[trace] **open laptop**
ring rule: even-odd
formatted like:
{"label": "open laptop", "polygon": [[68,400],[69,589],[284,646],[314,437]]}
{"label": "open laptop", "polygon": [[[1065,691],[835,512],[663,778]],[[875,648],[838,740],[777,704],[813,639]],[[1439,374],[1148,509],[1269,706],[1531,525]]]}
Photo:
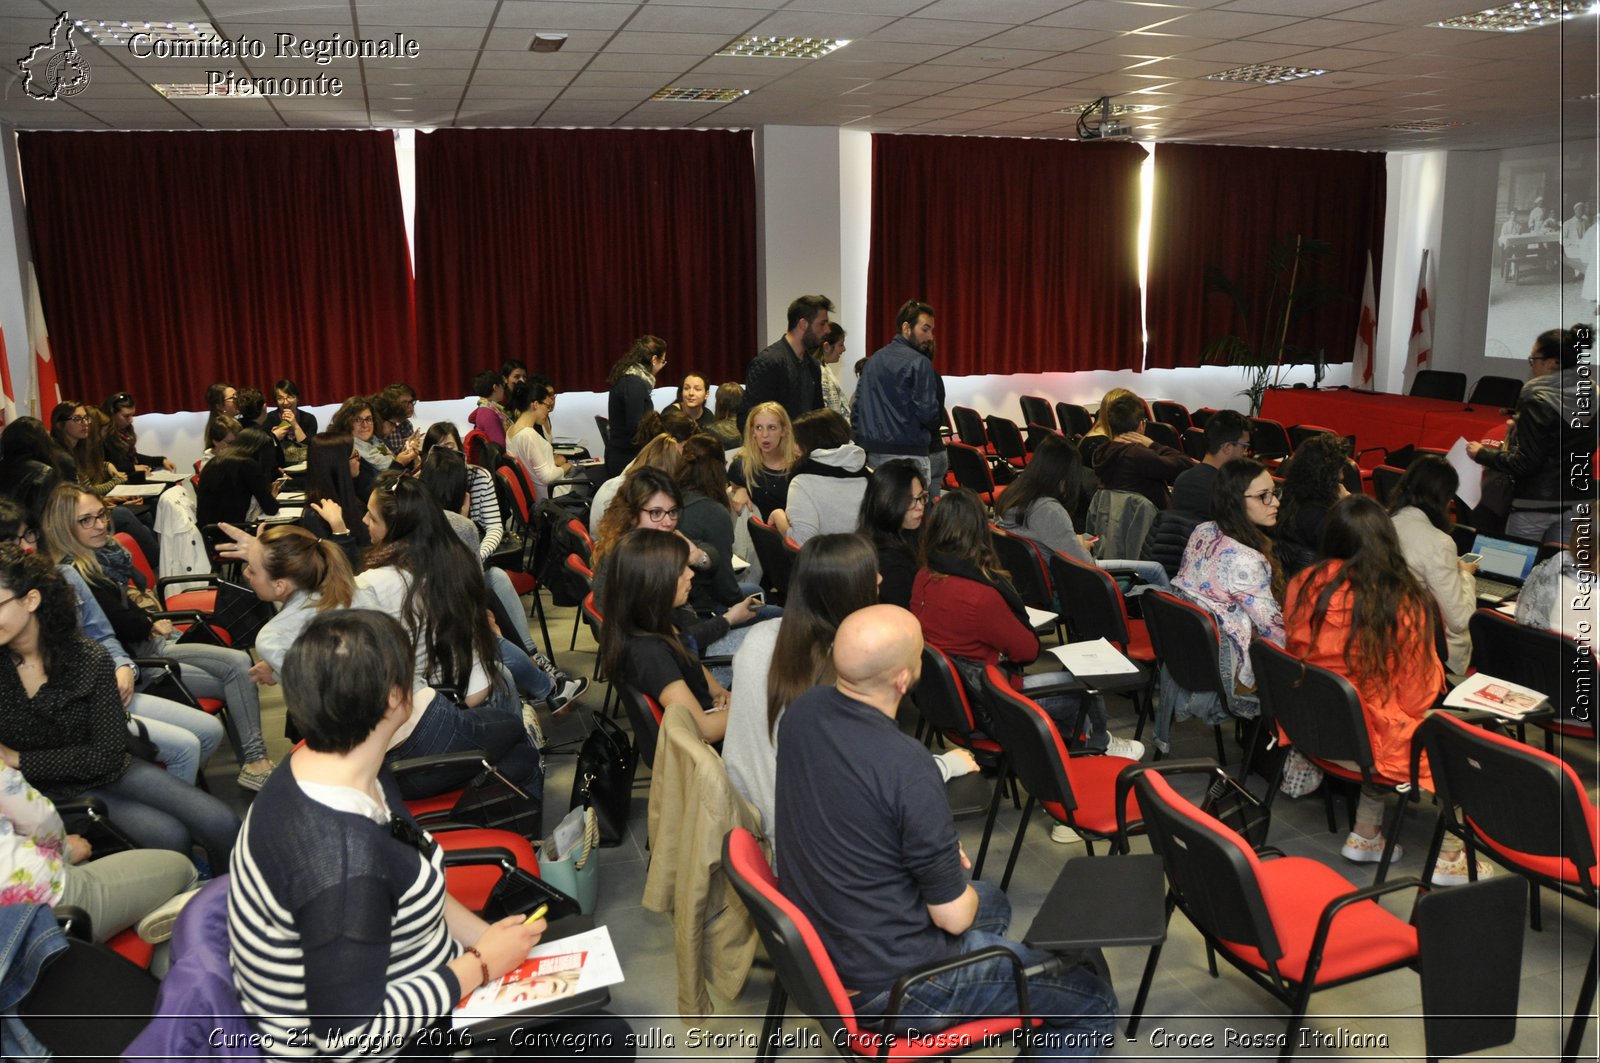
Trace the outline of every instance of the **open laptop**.
{"label": "open laptop", "polygon": [[1481,602],[1497,604],[1519,593],[1536,562],[1539,547],[1536,543],[1479,532],[1475,539],[1471,552],[1482,555],[1476,578],[1477,599]]}

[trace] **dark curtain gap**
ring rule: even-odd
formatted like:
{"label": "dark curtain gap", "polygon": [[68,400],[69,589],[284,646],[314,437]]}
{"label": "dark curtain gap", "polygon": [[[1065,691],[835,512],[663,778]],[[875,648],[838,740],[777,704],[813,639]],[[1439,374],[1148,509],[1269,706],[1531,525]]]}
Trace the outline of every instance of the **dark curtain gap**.
{"label": "dark curtain gap", "polygon": [[893,336],[893,317],[906,298],[920,298],[936,309],[938,366],[947,375],[1056,372],[1139,368],[1141,340],[1137,256],[1140,167],[1147,153],[1134,143],[1081,144],[1062,140],[942,136],[874,135],[873,142],[872,239],[869,265],[866,352],[880,347]]}
{"label": "dark curtain gap", "polygon": [[147,410],[201,409],[206,386],[217,380],[260,387],[271,400],[271,386],[281,376],[296,380],[306,405],[336,402],[395,380],[408,379],[427,397],[460,393],[459,372],[416,357],[410,268],[392,134],[378,131],[277,131],[273,132],[23,132],[18,137],[33,255],[63,394],[95,404],[116,390],[130,390]]}
{"label": "dark curtain gap", "polygon": [[[1227,295],[1205,290],[1205,267],[1213,264],[1246,290],[1256,308],[1267,298],[1266,259],[1273,243],[1297,235],[1329,242],[1332,251],[1319,265],[1318,278],[1340,297],[1305,315],[1289,332],[1288,343],[1324,350],[1327,363],[1344,363],[1352,357],[1369,248],[1372,254],[1375,290],[1379,290],[1386,192],[1386,159],[1378,152],[1235,147],[1161,143],[1156,146],[1147,311],[1148,367],[1197,366],[1205,343],[1243,328]],[[1245,338],[1257,344],[1262,329],[1259,310]]]}
{"label": "dark curtain gap", "polygon": [[607,370],[640,334],[653,333],[667,340],[671,362],[663,386],[692,368],[706,372],[712,381],[741,380],[760,343],[757,333],[754,138],[748,130],[440,130],[416,137],[417,190],[416,225],[420,347],[449,370],[455,391],[464,391],[473,373],[515,357],[549,376],[564,390],[604,390]]}

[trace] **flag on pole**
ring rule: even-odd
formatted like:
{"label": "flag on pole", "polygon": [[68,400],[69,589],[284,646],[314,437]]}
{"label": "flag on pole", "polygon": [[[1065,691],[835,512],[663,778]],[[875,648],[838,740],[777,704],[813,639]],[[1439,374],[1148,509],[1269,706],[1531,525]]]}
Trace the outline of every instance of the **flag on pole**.
{"label": "flag on pole", "polygon": [[9,424],[20,415],[15,402],[15,396],[3,330],[0,328],[0,426]]}
{"label": "flag on pole", "polygon": [[35,415],[42,419],[48,417],[51,409],[62,400],[52,356],[52,352],[35,270],[30,261],[28,268],[28,330],[33,359],[33,378],[34,386],[32,395]]}
{"label": "flag on pole", "polygon": [[1374,377],[1376,328],[1377,324],[1377,310],[1374,290],[1372,257],[1369,249],[1359,323],[1352,361],[1352,370],[1354,382],[1363,387],[1370,387]]}
{"label": "flag on pole", "polygon": [[1433,308],[1431,302],[1431,251],[1425,248],[1420,269],[1407,357],[1409,366],[1416,369],[1425,368],[1431,355],[1433,326]]}

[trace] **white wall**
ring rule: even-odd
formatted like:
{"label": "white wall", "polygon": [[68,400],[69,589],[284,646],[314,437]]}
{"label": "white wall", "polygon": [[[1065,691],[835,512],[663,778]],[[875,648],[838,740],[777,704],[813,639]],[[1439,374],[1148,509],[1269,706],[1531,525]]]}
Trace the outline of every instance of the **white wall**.
{"label": "white wall", "polygon": [[31,381],[32,356],[27,329],[26,302],[26,273],[30,255],[16,142],[11,126],[0,122],[0,324],[18,413],[38,415],[38,411],[29,409],[29,400],[34,390]]}

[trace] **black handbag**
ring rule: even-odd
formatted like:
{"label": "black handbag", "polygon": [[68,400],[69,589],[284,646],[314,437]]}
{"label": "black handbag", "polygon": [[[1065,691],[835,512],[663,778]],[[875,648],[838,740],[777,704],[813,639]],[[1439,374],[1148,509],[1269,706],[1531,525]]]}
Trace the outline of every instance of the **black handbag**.
{"label": "black handbag", "polygon": [[481,771],[467,783],[451,811],[451,817],[456,821],[484,828],[507,830],[530,839],[538,839],[542,833],[542,795],[536,796],[525,792],[496,769]]}
{"label": "black handbag", "polygon": [[627,735],[614,720],[597,716],[595,727],[586,738],[578,755],[570,807],[585,805],[594,809],[600,829],[601,847],[612,847],[620,844],[625,834],[631,806],[635,764],[632,746]]}
{"label": "black handbag", "polygon": [[542,904],[549,906],[545,918],[551,921],[567,916],[581,913],[579,902],[554,886],[518,867],[508,865],[493,887],[481,913],[482,917],[491,923],[512,914],[527,915]]}

